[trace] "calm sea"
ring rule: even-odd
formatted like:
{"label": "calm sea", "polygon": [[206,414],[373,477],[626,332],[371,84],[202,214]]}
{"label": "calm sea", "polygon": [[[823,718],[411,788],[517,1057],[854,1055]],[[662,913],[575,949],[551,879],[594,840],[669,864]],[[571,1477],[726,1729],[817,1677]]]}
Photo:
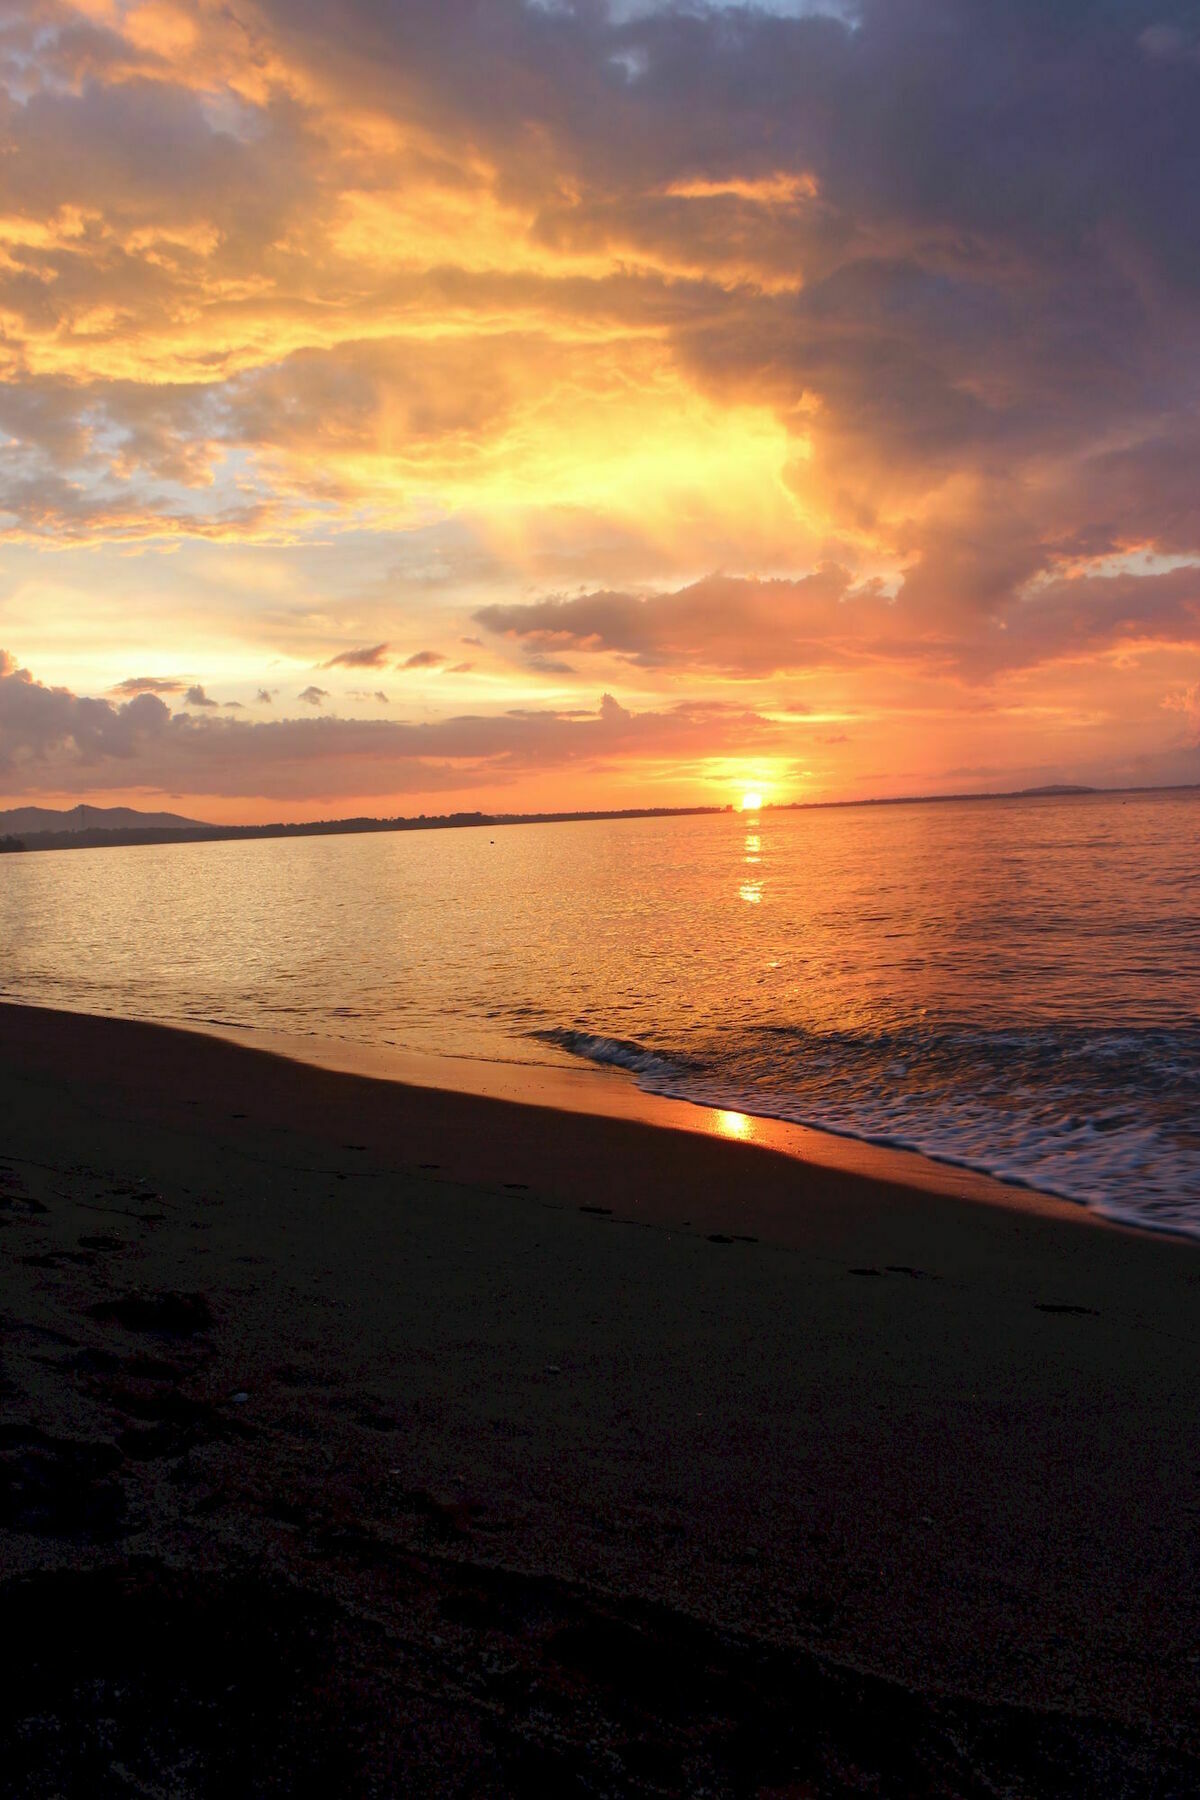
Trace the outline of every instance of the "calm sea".
{"label": "calm sea", "polygon": [[799,1122],[920,1152],[1065,1196],[1126,1220],[1200,1233],[1200,793],[1178,792],[901,806],[41,854],[0,858],[0,995],[46,1004],[168,1021],[263,1027],[293,1035],[488,1059],[618,1066],[651,1092]]}

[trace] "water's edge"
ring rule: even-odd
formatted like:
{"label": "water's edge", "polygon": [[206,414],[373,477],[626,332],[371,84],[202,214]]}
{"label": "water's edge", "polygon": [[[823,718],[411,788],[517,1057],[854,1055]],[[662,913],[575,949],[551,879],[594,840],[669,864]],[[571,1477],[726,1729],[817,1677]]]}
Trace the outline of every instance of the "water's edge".
{"label": "water's edge", "polygon": [[332,1072],[595,1117],[617,1119],[739,1143],[784,1155],[796,1161],[946,1198],[1053,1217],[1082,1226],[1121,1231],[1153,1230],[1154,1235],[1195,1242],[1188,1231],[1147,1225],[1140,1217],[1119,1217],[1025,1184],[1002,1181],[984,1171],[898,1146],[831,1131],[764,1114],[752,1114],[653,1091],[616,1066],[575,1066],[532,1059],[511,1061],[426,1051],[403,1045],[378,1046],[351,1039],[287,1033],[228,1020],[185,1016],[150,1018],[25,1002],[0,995],[0,1005],[33,1004],[70,1015],[123,1019],[217,1040]]}
{"label": "water's edge", "polygon": [[[808,1109],[799,1093],[770,1093],[731,1081],[726,1073],[636,1042],[570,1029],[555,1028],[530,1034],[593,1066],[623,1071],[645,1093],[681,1100],[696,1106],[739,1111],[749,1117],[785,1124],[820,1135],[871,1146],[885,1152],[916,1158],[925,1165],[968,1173],[1010,1190],[1023,1190],[1061,1201],[1115,1225],[1193,1240],[1200,1239],[1200,1220],[1186,1210],[1157,1213],[1143,1205],[1125,1207],[1105,1193],[1030,1178],[997,1155],[991,1161],[939,1147],[937,1129],[923,1131],[902,1113],[898,1129],[890,1122],[885,1130]],[[1136,1172],[1129,1171],[1126,1180],[1136,1186]]]}

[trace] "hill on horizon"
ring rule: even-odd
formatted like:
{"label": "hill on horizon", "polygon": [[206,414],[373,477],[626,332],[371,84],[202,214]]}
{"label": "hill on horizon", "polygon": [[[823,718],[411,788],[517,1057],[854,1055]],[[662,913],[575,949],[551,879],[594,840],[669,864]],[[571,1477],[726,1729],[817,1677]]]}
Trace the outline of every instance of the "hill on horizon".
{"label": "hill on horizon", "polygon": [[126,807],[103,808],[81,804],[73,808],[60,810],[34,806],[21,807],[0,811],[0,835],[18,835],[45,832],[80,832],[98,830],[161,830],[199,827],[204,822],[171,813],[149,813]]}

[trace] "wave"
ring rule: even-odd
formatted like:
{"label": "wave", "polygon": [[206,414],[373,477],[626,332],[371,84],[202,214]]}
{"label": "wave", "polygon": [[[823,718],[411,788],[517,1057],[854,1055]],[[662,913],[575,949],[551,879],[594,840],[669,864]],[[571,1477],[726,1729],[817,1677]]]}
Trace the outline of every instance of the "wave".
{"label": "wave", "polygon": [[668,1078],[702,1072],[703,1066],[691,1059],[671,1056],[651,1049],[636,1041],[607,1036],[577,1029],[552,1027],[533,1031],[528,1034],[532,1038],[555,1045],[573,1055],[601,1065],[618,1067],[636,1075]]}
{"label": "wave", "polygon": [[944,1024],[822,1031],[775,1023],[728,1031],[704,1044],[704,1056],[580,1029],[550,1028],[531,1034],[585,1060],[626,1070],[644,1090],[702,1105],[769,1117],[926,1156],[1078,1202],[1126,1223],[1200,1236],[1200,1027],[1103,1030],[1055,1024],[988,1031],[974,1023]]}

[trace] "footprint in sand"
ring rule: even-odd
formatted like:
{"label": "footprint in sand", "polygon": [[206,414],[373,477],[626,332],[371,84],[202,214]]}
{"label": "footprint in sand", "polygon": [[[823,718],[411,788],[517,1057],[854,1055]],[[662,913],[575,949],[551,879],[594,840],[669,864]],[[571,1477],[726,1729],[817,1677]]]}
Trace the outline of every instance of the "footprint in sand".
{"label": "footprint in sand", "polygon": [[52,1270],[71,1265],[91,1266],[95,1259],[88,1251],[59,1249],[24,1256],[19,1259],[23,1265],[43,1269]]}
{"label": "footprint in sand", "polygon": [[0,1427],[0,1525],[33,1535],[101,1540],[119,1536],[123,1525],[124,1493],[114,1474],[123,1460],[119,1448],[105,1441],[55,1437],[35,1427],[15,1424]]}
{"label": "footprint in sand", "polygon": [[189,1336],[209,1328],[214,1323],[211,1308],[203,1295],[195,1293],[141,1291],[94,1305],[89,1310],[92,1317],[105,1322],[111,1321],[131,1331],[146,1331],[168,1336]]}

